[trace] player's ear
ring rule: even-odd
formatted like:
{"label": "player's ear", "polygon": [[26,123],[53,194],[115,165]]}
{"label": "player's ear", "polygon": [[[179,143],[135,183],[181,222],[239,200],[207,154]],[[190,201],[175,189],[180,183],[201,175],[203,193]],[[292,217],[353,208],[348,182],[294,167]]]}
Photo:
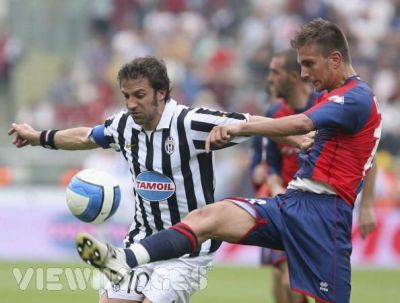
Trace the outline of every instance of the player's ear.
{"label": "player's ear", "polygon": [[297,82],[301,80],[301,76],[298,72],[294,71],[291,71],[289,75],[289,76],[291,80],[291,82]]}
{"label": "player's ear", "polygon": [[165,100],[166,92],[165,90],[157,90],[157,100],[160,102]]}
{"label": "player's ear", "polygon": [[335,69],[336,69],[341,65],[343,61],[343,57],[341,53],[338,51],[334,51],[329,55],[328,59],[331,66]]}

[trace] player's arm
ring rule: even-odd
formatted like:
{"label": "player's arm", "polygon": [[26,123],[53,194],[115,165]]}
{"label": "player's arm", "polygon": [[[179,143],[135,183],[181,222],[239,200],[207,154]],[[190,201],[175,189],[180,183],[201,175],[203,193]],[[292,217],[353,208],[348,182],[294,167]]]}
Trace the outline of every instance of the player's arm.
{"label": "player's arm", "polygon": [[235,137],[238,136],[244,136],[259,135],[269,137],[280,137],[306,134],[315,129],[314,124],[310,118],[304,114],[298,114],[275,119],[270,118],[258,119],[258,121],[246,123],[217,126],[213,128],[206,140],[206,151],[208,151],[211,144],[221,145],[227,143]]}
{"label": "player's arm", "polygon": [[[316,132],[312,131],[307,134],[303,135],[276,136],[272,137],[271,139],[277,142],[285,144],[294,147],[298,148],[302,150],[307,150],[312,146],[314,142],[315,133]],[[250,122],[257,122],[270,121],[274,120],[273,118],[254,115],[250,117]]]}
{"label": "player's arm", "polygon": [[58,149],[69,150],[84,150],[97,148],[101,147],[99,145],[91,141],[89,136],[93,128],[85,127],[78,127],[76,128],[72,128],[59,131],[55,134],[54,139],[55,145]]}
{"label": "player's arm", "polygon": [[99,147],[99,145],[91,141],[89,137],[92,128],[84,127],[79,127],[56,131],[57,130],[52,130],[38,131],[28,124],[19,124],[13,123],[8,131],[8,135],[16,134],[12,144],[19,148],[29,145],[36,146],[42,145],[44,147],[52,149],[75,150],[83,150],[97,148]]}
{"label": "player's arm", "polygon": [[360,233],[363,239],[370,233],[376,229],[376,219],[373,206],[374,198],[374,191],[375,183],[377,172],[377,166],[375,162],[364,179],[364,186],[360,203],[359,214],[358,222],[359,222]]}
{"label": "player's arm", "polygon": [[306,151],[310,149],[313,146],[314,142],[315,135],[315,131],[312,131],[304,135],[291,136],[281,137],[272,137],[271,140],[294,147],[295,147],[301,150]]}
{"label": "player's arm", "polygon": [[285,191],[284,184],[283,180],[281,176],[282,168],[282,155],[280,151],[276,142],[270,141],[266,148],[266,158],[268,165],[268,175],[266,179],[269,191],[271,196],[275,196]]}
{"label": "player's arm", "polygon": [[314,130],[314,125],[310,118],[304,114],[296,114],[298,115],[293,115],[275,119],[271,118],[261,117],[256,118],[256,120],[251,119],[249,123],[238,125],[232,126],[233,132],[229,132],[234,136],[239,135],[246,136],[255,135],[259,135],[269,137],[281,137],[306,134],[313,130]]}
{"label": "player's arm", "polygon": [[274,174],[267,176],[267,182],[268,188],[270,193],[273,197],[277,195],[285,192],[285,189],[283,185],[283,179],[278,175]]}

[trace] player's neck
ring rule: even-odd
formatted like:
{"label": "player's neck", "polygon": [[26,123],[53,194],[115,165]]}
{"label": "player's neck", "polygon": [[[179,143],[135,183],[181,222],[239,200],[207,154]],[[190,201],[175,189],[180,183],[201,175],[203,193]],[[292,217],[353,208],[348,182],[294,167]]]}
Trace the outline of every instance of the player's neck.
{"label": "player's neck", "polygon": [[330,91],[340,87],[344,85],[347,79],[353,76],[357,75],[354,69],[351,65],[343,65],[342,68],[337,74],[336,80],[333,83],[331,87],[332,88],[328,88],[328,91]]}
{"label": "player's neck", "polygon": [[354,76],[357,75],[356,70],[355,72],[354,68],[350,65],[344,67],[344,79],[343,83],[344,82],[349,78]]}

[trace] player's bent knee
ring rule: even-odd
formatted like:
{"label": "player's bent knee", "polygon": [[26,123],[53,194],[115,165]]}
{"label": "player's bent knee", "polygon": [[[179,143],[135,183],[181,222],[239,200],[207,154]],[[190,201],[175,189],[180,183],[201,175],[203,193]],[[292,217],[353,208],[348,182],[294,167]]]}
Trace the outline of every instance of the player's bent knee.
{"label": "player's bent knee", "polygon": [[214,204],[210,205],[208,205],[202,208],[200,208],[190,212],[187,216],[187,217],[182,221],[187,224],[193,228],[197,229],[206,230],[211,230],[215,228],[214,223],[216,222],[215,219],[218,215],[216,212],[218,211],[214,206]]}
{"label": "player's bent knee", "polygon": [[223,202],[217,202],[195,210],[190,212],[187,216],[182,222],[190,226],[195,232],[198,237],[206,236],[208,238],[212,238],[214,231],[218,230],[224,219],[224,210],[226,206]]}
{"label": "player's bent knee", "polygon": [[238,242],[254,225],[254,218],[245,210],[235,204],[228,201],[220,201],[191,212],[183,221],[191,227],[196,234],[199,240],[202,241],[208,239],[213,239],[231,242]]}

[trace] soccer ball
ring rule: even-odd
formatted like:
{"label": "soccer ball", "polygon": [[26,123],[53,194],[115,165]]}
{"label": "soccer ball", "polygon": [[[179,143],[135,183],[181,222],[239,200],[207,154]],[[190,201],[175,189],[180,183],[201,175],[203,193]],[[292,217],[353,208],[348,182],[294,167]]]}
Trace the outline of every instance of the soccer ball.
{"label": "soccer ball", "polygon": [[87,169],[79,172],[73,177],[68,186],[66,192],[66,201],[70,210],[74,216],[83,221],[97,224],[103,222],[109,218],[115,213],[119,206],[121,197],[121,190],[119,185],[115,178],[106,172],[94,169]]}

